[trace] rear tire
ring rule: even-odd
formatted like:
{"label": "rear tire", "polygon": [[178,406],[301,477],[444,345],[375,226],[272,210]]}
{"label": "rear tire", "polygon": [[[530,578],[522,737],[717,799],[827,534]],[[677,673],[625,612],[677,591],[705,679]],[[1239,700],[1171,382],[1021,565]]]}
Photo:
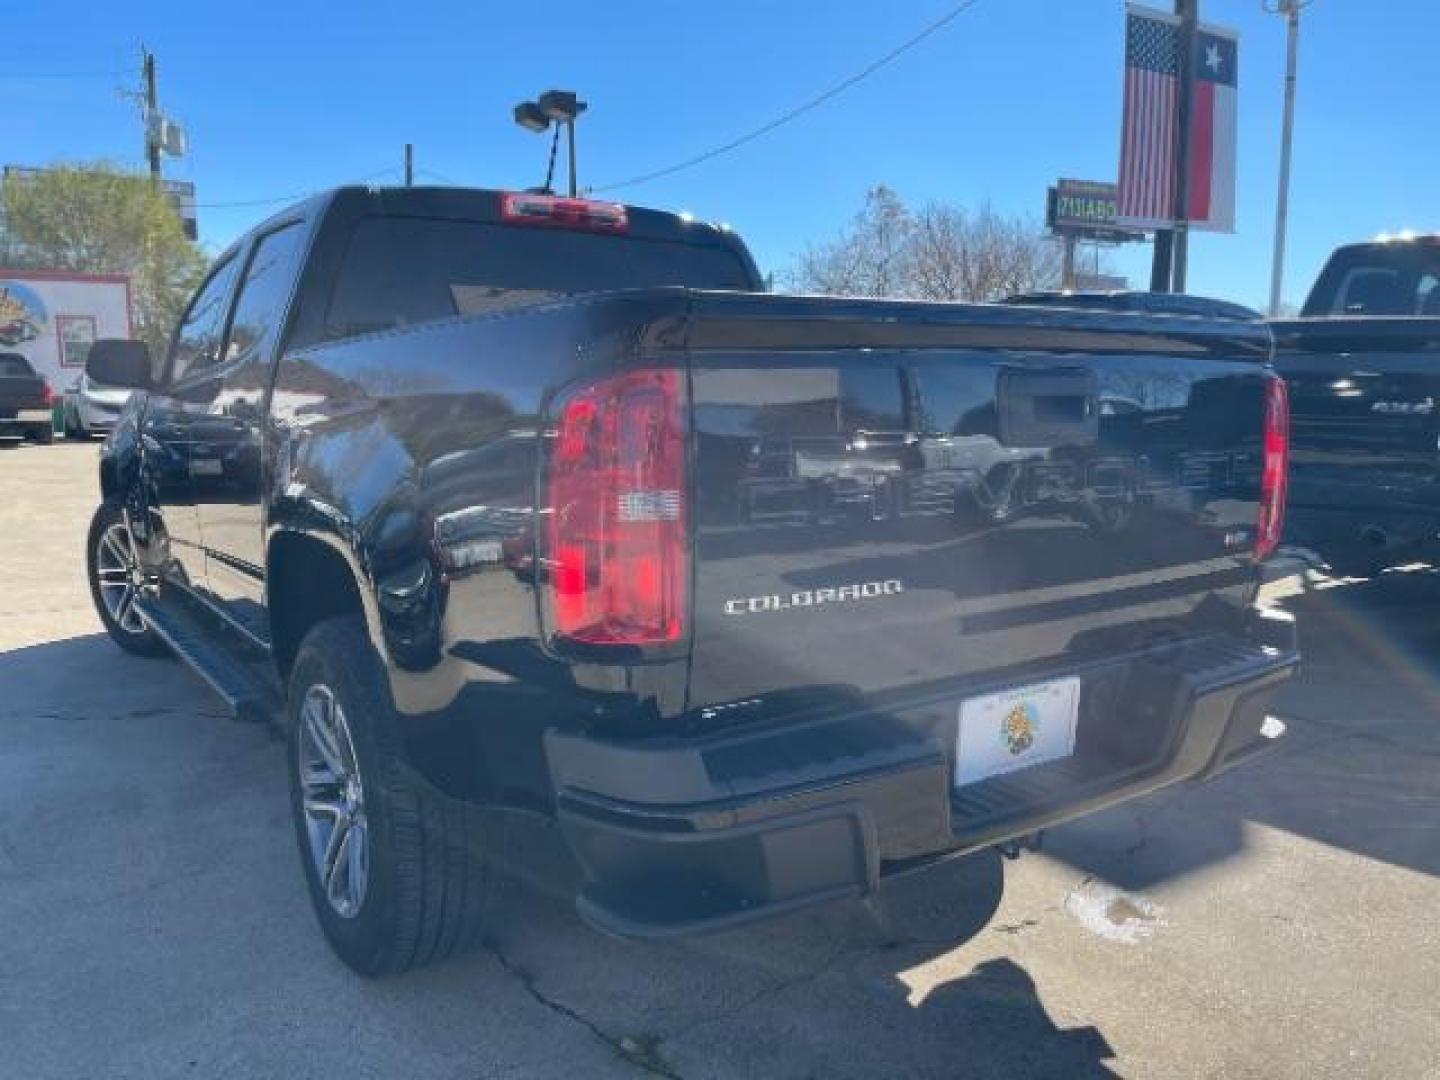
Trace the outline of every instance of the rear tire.
{"label": "rear tire", "polygon": [[105,500],[95,512],[87,536],[87,573],[93,603],[110,638],[123,649],[135,655],[149,657],[163,657],[171,655],[167,645],[133,608],[140,575],[135,572],[134,550],[121,499],[114,497]]}
{"label": "rear tire", "polygon": [[33,429],[30,433],[29,437],[31,441],[38,445],[49,445],[53,443],[54,437],[54,432],[53,427],[47,426],[48,427]]}
{"label": "rear tire", "polygon": [[310,630],[301,644],[289,679],[286,716],[292,811],[303,870],[314,911],[331,949],[353,970],[366,977],[398,973],[448,957],[480,941],[488,882],[481,809],[444,796],[408,767],[402,758],[394,709],[377,658],[358,616],[327,619]]}

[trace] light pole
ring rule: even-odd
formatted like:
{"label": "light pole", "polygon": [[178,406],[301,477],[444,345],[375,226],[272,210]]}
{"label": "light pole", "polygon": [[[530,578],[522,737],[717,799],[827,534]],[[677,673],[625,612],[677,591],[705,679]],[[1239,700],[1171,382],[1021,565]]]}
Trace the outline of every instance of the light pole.
{"label": "light pole", "polygon": [[526,101],[515,106],[513,114],[516,123],[527,130],[542,134],[552,123],[556,126],[545,185],[546,192],[551,191],[556,147],[561,127],[566,128],[569,172],[569,196],[574,197],[578,194],[575,129],[576,118],[588,108],[588,103],[580,100],[574,92],[554,90],[541,94],[537,101]]}
{"label": "light pole", "polygon": [[1288,32],[1283,124],[1269,308],[1269,314],[1273,317],[1279,314],[1283,282],[1288,214],[1299,23],[1299,10],[1308,5],[1311,0],[1262,0],[1262,5],[1268,13],[1286,15]]}

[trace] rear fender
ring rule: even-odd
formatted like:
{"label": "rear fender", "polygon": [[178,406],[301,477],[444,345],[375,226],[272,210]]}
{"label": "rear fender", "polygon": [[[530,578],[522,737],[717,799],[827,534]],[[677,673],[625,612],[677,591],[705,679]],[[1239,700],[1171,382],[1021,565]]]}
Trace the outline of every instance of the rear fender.
{"label": "rear fender", "polygon": [[[414,609],[419,608],[438,619],[434,589],[441,587],[433,575],[421,575],[420,580],[377,581],[371,571],[372,561],[355,527],[341,510],[311,495],[290,495],[272,511],[266,548],[271,560],[281,537],[299,537],[321,546],[342,564],[352,580],[368,636],[380,660],[396,706],[401,713],[418,714],[445,707],[456,698],[463,683],[459,662],[440,655],[438,648],[415,647],[417,638],[434,640],[436,635],[416,631]],[[273,581],[272,567],[267,567],[267,589]],[[267,597],[267,605],[274,611],[272,598]]]}

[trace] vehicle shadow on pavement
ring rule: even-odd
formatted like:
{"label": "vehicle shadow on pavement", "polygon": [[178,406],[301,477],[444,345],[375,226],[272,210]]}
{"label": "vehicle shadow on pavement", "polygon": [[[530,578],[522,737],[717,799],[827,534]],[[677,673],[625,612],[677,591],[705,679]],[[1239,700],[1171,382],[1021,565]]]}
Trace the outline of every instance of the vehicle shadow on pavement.
{"label": "vehicle shadow on pavement", "polygon": [[[499,887],[493,936],[485,948],[538,1004],[585,1025],[619,1057],[659,1076],[871,1077],[876,1076],[1110,1076],[1111,1047],[1096,1027],[1063,1027],[1050,1017],[1028,972],[1013,957],[980,956],[964,976],[937,980],[925,965],[966,945],[991,926],[1003,889],[1003,861],[994,850],[955,860],[910,877],[886,881],[873,903],[841,902],[712,935],[646,942],[606,938],[583,924],[573,911],[574,871],[545,826],[531,825],[523,842],[524,864]],[[419,976],[444,983],[463,976],[466,961],[454,971]]]}
{"label": "vehicle shadow on pavement", "polygon": [[1440,598],[1440,573],[1425,566],[1364,579],[1316,579],[1282,605],[1297,616],[1301,637],[1302,673],[1276,696],[1270,710],[1287,724],[1288,734],[1276,751],[1205,784],[1178,787],[1053,831],[1047,838],[1046,853],[1128,889],[1146,888],[1245,854],[1247,824],[1272,827],[1343,850],[1432,875],[1440,875],[1440,623],[1432,617]]}

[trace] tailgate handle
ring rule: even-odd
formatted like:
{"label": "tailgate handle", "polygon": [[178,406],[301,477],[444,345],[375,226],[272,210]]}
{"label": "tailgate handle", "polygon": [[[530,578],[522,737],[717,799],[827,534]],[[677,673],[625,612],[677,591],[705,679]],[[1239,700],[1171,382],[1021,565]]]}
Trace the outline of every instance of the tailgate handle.
{"label": "tailgate handle", "polygon": [[999,372],[997,392],[1000,442],[1009,447],[1052,447],[1094,444],[1098,438],[1099,411],[1096,402],[1093,373],[1085,370],[1060,371],[1048,370],[1003,369]]}

